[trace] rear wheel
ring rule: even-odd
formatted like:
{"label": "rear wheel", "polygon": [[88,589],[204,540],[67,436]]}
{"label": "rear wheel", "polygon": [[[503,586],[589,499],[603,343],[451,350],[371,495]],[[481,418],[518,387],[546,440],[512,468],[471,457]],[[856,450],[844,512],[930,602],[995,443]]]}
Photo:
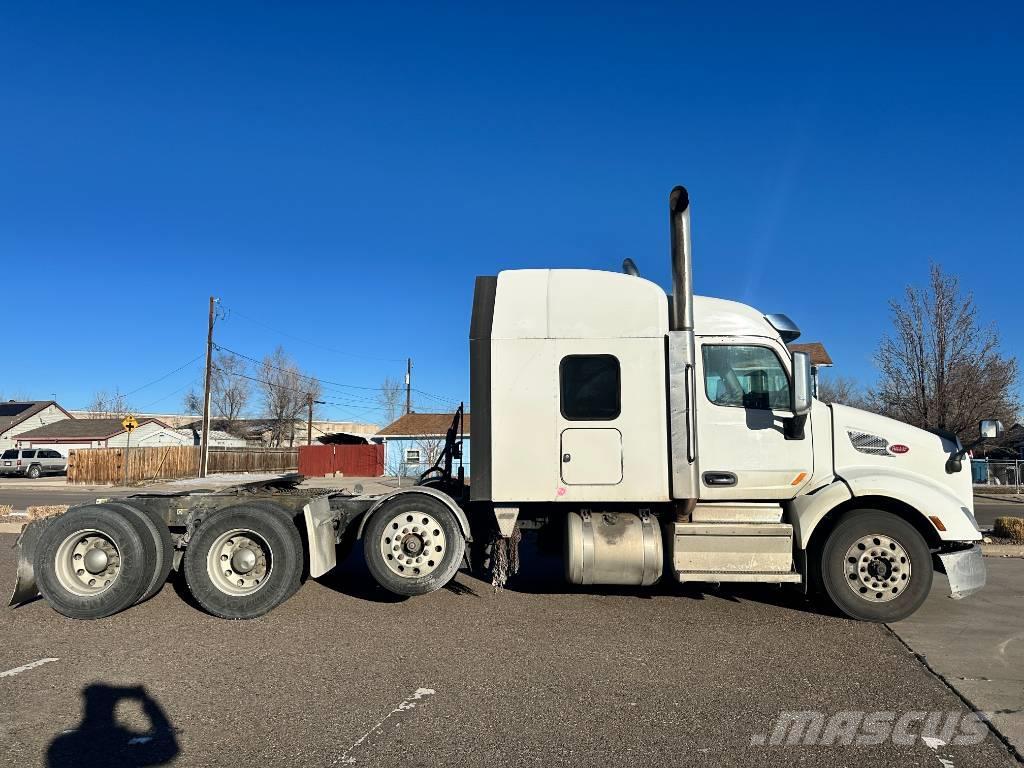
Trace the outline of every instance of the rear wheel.
{"label": "rear wheel", "polygon": [[32,479],[38,479],[41,474],[41,468],[37,465],[32,465],[28,470],[28,477]]}
{"label": "rear wheel", "polygon": [[877,510],[857,510],[847,514],[835,527],[826,541],[821,554],[821,579],[828,597],[846,616],[863,621],[892,622],[905,618],[917,610],[929,594],[933,579],[932,558],[925,538],[909,523],[889,513]]}
{"label": "rear wheel", "polygon": [[364,556],[368,567],[375,580],[391,593],[407,596],[426,594],[440,589],[454,577],[463,559],[466,542],[456,518],[449,508],[439,501],[423,494],[405,494],[385,503],[374,512],[364,531]]}
{"label": "rear wheel", "polygon": [[192,594],[204,610],[223,619],[249,619],[264,615],[291,596],[299,587],[303,564],[303,549],[299,534],[293,523],[274,511],[245,505],[220,510],[206,518],[193,536],[185,553],[184,570],[186,581]]}
{"label": "rear wheel", "polygon": [[118,502],[108,502],[104,505],[121,510],[123,514],[133,516],[142,528],[152,545],[151,558],[148,562],[150,576],[146,588],[138,602],[144,602],[159,592],[166,582],[173,564],[173,545],[169,529],[164,520],[153,511]]}
{"label": "rear wheel", "polygon": [[73,508],[47,527],[37,549],[34,566],[39,592],[58,613],[75,619],[94,619],[109,616],[135,604],[149,583],[150,574],[146,556],[146,543],[137,523],[117,509],[101,505]]}

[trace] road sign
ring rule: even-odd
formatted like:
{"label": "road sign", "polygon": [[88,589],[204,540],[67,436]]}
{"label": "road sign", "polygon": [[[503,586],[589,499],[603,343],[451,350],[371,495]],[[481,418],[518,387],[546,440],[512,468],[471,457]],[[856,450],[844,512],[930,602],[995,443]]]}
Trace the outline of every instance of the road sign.
{"label": "road sign", "polygon": [[123,419],[121,423],[124,428],[129,434],[136,429],[140,425],[136,419],[133,415],[129,414]]}

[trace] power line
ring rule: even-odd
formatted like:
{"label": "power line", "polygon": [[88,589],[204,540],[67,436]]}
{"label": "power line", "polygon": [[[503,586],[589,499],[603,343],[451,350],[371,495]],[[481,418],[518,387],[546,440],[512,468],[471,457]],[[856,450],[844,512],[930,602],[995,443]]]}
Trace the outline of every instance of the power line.
{"label": "power line", "polygon": [[[271,382],[245,374],[236,372],[230,372],[214,364],[215,369],[222,373],[239,377],[268,386],[293,392],[304,395],[308,395],[308,391],[304,389],[300,389],[277,383]],[[347,408],[360,408],[364,405],[361,403],[344,403],[335,401],[325,400],[323,404]],[[383,406],[368,408],[363,412],[368,412],[374,410],[386,410]]]}
{"label": "power line", "polygon": [[168,373],[133,390],[125,394],[125,398],[140,391],[150,386],[166,379],[202,359],[204,355],[200,353],[200,355]]}
{"label": "power line", "polygon": [[[303,374],[296,370],[290,370],[282,368],[266,361],[262,361],[218,344],[214,343],[216,349],[246,360],[257,366],[266,366],[279,371],[292,374],[298,377],[323,385],[368,391],[379,391],[379,387],[374,387],[337,382],[310,375]],[[456,405],[461,401],[448,398],[418,389],[411,390],[444,404]],[[370,398],[347,392],[343,395],[353,399],[363,400],[367,402],[376,402],[376,398]]]}

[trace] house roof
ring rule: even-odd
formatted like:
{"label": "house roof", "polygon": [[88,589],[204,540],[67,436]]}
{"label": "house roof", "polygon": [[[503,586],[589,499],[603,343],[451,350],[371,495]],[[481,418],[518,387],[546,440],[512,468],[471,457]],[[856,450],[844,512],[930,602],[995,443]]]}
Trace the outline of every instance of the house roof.
{"label": "house roof", "polygon": [[[98,440],[106,439],[125,431],[120,418],[107,418],[103,419],[66,419],[25,432],[16,436],[17,440],[44,438],[58,439],[67,438]],[[156,419],[140,419],[139,426],[149,423],[155,423],[166,428],[168,425]]]}
{"label": "house roof", "polygon": [[0,433],[5,432],[44,410],[53,404],[64,413],[66,417],[71,418],[69,414],[54,401],[12,401],[0,402]]}
{"label": "house roof", "polygon": [[808,353],[810,357],[811,364],[815,366],[833,366],[833,361],[822,343],[818,342],[811,342],[807,343],[792,343],[787,346],[792,351],[800,351]]}
{"label": "house roof", "polygon": [[[454,419],[455,413],[410,413],[404,415],[379,431],[377,436],[403,436],[408,437],[445,436]],[[464,435],[470,436],[470,414],[465,412],[463,421]]]}

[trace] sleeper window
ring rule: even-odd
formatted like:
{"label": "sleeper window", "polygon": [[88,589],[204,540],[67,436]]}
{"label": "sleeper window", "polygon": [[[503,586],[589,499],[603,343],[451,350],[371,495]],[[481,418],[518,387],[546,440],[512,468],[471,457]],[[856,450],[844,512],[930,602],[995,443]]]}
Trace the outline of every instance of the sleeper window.
{"label": "sleeper window", "polygon": [[620,414],[620,396],[621,380],[619,360],[611,355],[571,355],[562,359],[560,366],[560,391],[561,413],[566,420],[587,420],[604,421],[616,419]]}

